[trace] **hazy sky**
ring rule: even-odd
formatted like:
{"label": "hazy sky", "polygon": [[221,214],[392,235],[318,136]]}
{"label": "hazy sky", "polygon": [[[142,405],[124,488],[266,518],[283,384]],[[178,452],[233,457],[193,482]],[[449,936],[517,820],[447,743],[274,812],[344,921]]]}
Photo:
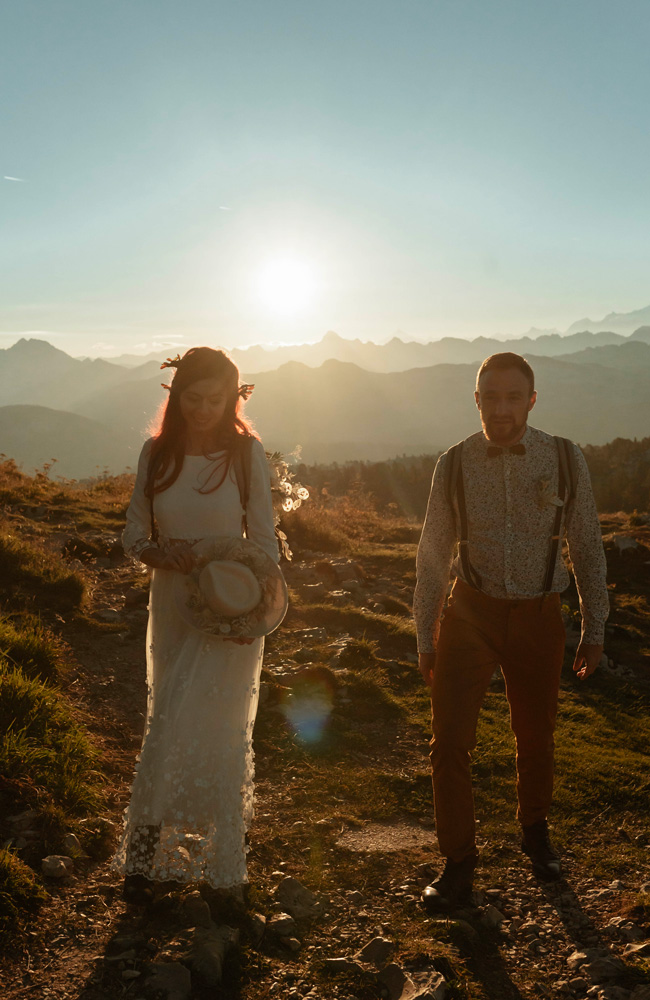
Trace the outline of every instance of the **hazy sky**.
{"label": "hazy sky", "polygon": [[368,339],[521,334],[531,326],[564,328],[581,317],[635,309],[650,304],[650,203],[648,180],[650,157],[650,5],[647,0],[467,0],[182,0],[4,0],[0,17],[0,346],[25,332],[46,331],[51,341],[77,353],[109,353],[174,341],[237,344],[317,340],[327,329]]}

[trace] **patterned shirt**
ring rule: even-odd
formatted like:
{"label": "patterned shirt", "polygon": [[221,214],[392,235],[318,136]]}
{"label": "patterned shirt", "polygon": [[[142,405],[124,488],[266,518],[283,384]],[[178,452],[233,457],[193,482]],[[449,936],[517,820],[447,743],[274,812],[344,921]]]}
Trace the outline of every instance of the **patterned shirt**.
{"label": "patterned shirt", "polygon": [[[557,445],[551,435],[529,426],[521,440],[526,454],[515,454],[505,451],[495,457],[488,457],[488,441],[481,431],[464,440],[462,455],[463,480],[467,512],[470,563],[481,579],[481,590],[490,596],[503,599],[528,598],[542,595],[559,497]],[[458,508],[455,500],[453,514],[444,490],[445,455],[441,456],[434,472],[427,512],[418,549],[414,611],[420,652],[433,652],[450,575],[465,579],[458,556],[454,551],[458,537]],[[609,605],[606,584],[606,567],[601,532],[586,461],[579,448],[574,445],[577,469],[576,493],[566,517],[563,511],[561,532],[565,532],[580,601],[583,641],[602,644]],[[562,592],[569,584],[568,572],[558,545],[551,591]]]}

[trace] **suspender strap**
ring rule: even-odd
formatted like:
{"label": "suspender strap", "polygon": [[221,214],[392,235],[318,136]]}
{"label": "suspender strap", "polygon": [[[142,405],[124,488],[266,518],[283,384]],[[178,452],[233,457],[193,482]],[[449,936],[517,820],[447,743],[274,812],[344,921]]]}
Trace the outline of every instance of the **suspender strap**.
{"label": "suspender strap", "polygon": [[460,458],[460,446],[456,474],[456,496],[460,525],[459,538],[458,542],[460,559],[466,582],[475,589],[480,589],[481,579],[471,565],[469,558],[468,522],[464,488],[462,465]]}
{"label": "suspender strap", "polygon": [[566,450],[567,443],[566,439],[555,437],[558,453],[558,495],[564,502],[562,506],[557,505],[554,521],[549,558],[544,584],[544,594],[550,593],[554,574],[560,539],[560,532],[563,510],[570,498],[570,492],[568,475],[569,467]]}

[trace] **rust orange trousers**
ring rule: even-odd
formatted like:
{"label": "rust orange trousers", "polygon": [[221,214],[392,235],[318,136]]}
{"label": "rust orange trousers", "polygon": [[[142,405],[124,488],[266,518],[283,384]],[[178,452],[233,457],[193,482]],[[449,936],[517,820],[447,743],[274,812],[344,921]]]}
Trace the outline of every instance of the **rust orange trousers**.
{"label": "rust orange trousers", "polygon": [[493,673],[500,665],[505,679],[511,726],[516,738],[518,820],[525,826],[547,817],[552,798],[553,780],[554,731],[565,640],[559,593],[543,598],[505,600],[489,597],[457,579],[441,624],[432,683],[432,720],[431,761],[437,834],[441,855],[457,862],[476,851],[474,806],[470,768],[471,752],[475,746],[478,715]]}

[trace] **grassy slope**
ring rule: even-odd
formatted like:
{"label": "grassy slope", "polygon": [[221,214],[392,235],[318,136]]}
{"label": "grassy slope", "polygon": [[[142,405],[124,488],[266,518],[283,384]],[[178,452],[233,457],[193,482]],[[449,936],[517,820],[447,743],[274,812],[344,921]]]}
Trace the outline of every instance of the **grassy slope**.
{"label": "grassy slope", "polygon": [[[326,984],[318,957],[352,951],[372,935],[364,924],[354,923],[345,944],[332,937],[334,924],[345,924],[347,910],[340,901],[343,891],[358,888],[374,900],[372,922],[389,924],[401,963],[431,954],[457,984],[456,996],[493,996],[498,950],[493,942],[470,954],[459,944],[454,924],[430,924],[416,906],[404,906],[386,887],[400,884],[415,865],[436,859],[430,845],[404,853],[354,852],[337,843],[340,830],[407,819],[428,830],[433,820],[426,753],[429,733],[429,704],[413,661],[413,627],[408,615],[408,593],[413,584],[414,526],[375,515],[367,498],[355,498],[355,504],[305,512],[293,533],[297,548],[318,548],[358,562],[369,589],[387,596],[384,613],[307,597],[298,583],[292,584],[292,606],[285,624],[268,640],[264,679],[268,687],[255,732],[259,804],[251,839],[250,871],[255,901],[263,909],[269,908],[278,866],[331,898],[329,918],[309,933],[310,946],[286,966],[286,955],[266,944],[259,955],[245,936],[239,964],[229,969],[227,983],[253,1000],[267,997],[271,974],[281,967],[291,976]],[[611,656],[635,669],[634,678],[622,681],[599,672],[587,685],[577,684],[566,663],[557,738],[557,793],[553,819],[558,843],[571,858],[574,872],[608,880],[636,868],[647,882],[647,748],[650,743],[647,664],[650,653],[650,613],[645,551],[622,556],[608,550],[614,614],[607,647]],[[128,481],[107,481],[87,490],[24,478],[8,469],[0,480],[0,494],[10,513],[4,530],[47,555],[42,564],[52,567],[52,545],[60,543],[62,529],[88,535],[103,529],[117,530],[123,513]],[[513,749],[502,686],[492,686],[482,715],[474,763],[486,885],[496,885],[519,860],[514,816]],[[28,721],[37,733],[39,714],[51,698],[52,715],[79,727],[64,684],[47,692],[31,687],[43,674],[33,650],[34,621],[18,617],[5,627],[5,646],[12,663],[37,680],[20,682],[34,692]],[[62,810],[73,829],[75,809],[94,809],[92,780],[71,806],[34,766],[27,778],[48,800],[50,809]],[[38,902],[38,878],[16,861],[11,881],[26,920]],[[101,636],[83,595],[77,608],[67,592],[65,616],[81,638],[90,632],[100,644],[111,638]],[[50,684],[62,675],[61,646],[50,632],[61,615],[60,595],[42,613],[51,630],[42,636],[51,661]],[[632,533],[648,545],[648,530],[615,515],[605,520],[604,529]],[[333,642],[344,633],[354,638],[341,660],[342,673],[329,670]],[[278,668],[307,661],[310,665],[290,688],[276,680]],[[327,640],[306,646],[298,630],[324,626]],[[92,751],[79,728],[80,771],[88,775]],[[5,594],[11,612],[20,611],[21,593]],[[643,915],[650,899],[641,896],[628,902]],[[120,984],[108,974],[103,985],[110,997]],[[357,984],[355,996],[375,996],[377,991]],[[70,571],[60,563],[62,581]]]}

